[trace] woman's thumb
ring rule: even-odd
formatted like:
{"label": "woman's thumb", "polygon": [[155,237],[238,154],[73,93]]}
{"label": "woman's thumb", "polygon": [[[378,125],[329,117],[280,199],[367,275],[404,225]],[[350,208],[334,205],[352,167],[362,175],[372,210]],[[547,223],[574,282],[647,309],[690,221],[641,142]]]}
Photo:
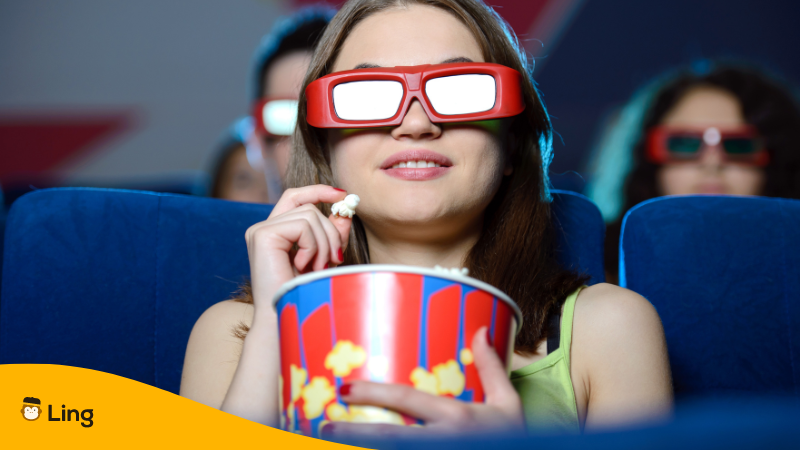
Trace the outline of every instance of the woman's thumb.
{"label": "woman's thumb", "polygon": [[472,349],[474,356],[476,368],[482,385],[486,394],[486,403],[500,406],[504,405],[508,402],[518,401],[518,397],[509,379],[506,369],[489,340],[489,331],[487,327],[481,327],[474,335],[472,343]]}
{"label": "woman's thumb", "polygon": [[340,216],[336,214],[330,214],[329,219],[339,233],[341,241],[341,247],[343,252],[347,248],[349,241],[350,231],[352,224],[352,219],[350,218]]}

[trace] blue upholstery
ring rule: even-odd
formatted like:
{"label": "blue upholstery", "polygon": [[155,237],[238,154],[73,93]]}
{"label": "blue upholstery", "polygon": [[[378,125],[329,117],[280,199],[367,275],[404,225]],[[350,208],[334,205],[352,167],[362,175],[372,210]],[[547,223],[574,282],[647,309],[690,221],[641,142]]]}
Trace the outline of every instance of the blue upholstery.
{"label": "blue upholstery", "polygon": [[178,391],[186,343],[194,322],[207,307],[230,296],[250,271],[243,234],[249,226],[268,217],[271,207],[176,195],[113,190],[68,188],[36,191],[20,198],[9,213],[7,228],[9,240],[5,255],[4,283],[0,305],[0,363],[53,363],[85,367],[117,374],[174,392]]}
{"label": "blue upholstery", "polygon": [[396,438],[385,440],[365,438],[349,438],[337,442],[368,448],[384,448],[396,450],[474,450],[497,449],[598,450],[695,450],[722,449],[726,450],[779,449],[796,450],[800,441],[800,404],[786,399],[741,398],[737,399],[715,399],[678,405],[674,420],[662,424],[570,435],[550,435],[514,436],[506,432],[499,435],[466,435],[452,439],[437,438],[400,440]]}
{"label": "blue upholstery", "polygon": [[584,196],[574,192],[558,190],[552,190],[553,199],[552,210],[557,236],[557,258],[563,266],[590,276],[590,285],[605,281],[603,248],[604,249],[605,224],[598,208],[591,200]]}
{"label": "blue upholstery", "polygon": [[[266,218],[272,207],[177,195],[100,189],[65,188],[35,191],[15,201],[8,218],[7,242],[0,309],[0,363],[51,363],[85,367],[117,374],[177,393],[186,345],[193,324],[207,307],[228,297],[250,272],[243,234],[249,226]],[[575,236],[578,241],[589,235],[596,249],[578,254],[572,266],[584,265],[598,271],[591,275],[602,277],[602,230],[586,230],[587,226],[602,226],[597,209],[589,202],[576,194],[556,194],[556,209],[564,218],[560,221],[567,236]],[[571,242],[569,248],[583,251],[587,246]]]}
{"label": "blue upholstery", "polygon": [[660,197],[640,204],[630,210],[624,220],[620,248],[620,283],[646,297],[659,311],[665,330],[677,396],[722,395],[754,393],[800,393],[800,201],[779,199],[714,196]]}

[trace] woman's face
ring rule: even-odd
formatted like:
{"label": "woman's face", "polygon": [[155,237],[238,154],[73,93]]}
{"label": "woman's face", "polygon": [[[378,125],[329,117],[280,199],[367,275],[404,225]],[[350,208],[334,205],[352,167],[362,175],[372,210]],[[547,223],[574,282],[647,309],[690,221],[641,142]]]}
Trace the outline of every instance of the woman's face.
{"label": "woman's face", "polygon": [[[702,147],[699,159],[687,162],[677,162],[663,165],[657,173],[658,185],[662,195],[710,194],[759,195],[763,189],[765,175],[763,169],[750,165],[726,161],[721,144]],[[717,88],[704,86],[691,89],[666,115],[660,124],[670,126],[703,129],[716,125],[721,128],[744,125],[745,123],[738,99],[727,91]]]}
{"label": "woman's face", "polygon": [[[391,128],[329,131],[330,160],[337,185],[361,197],[358,214],[368,228],[371,224],[394,225],[425,224],[426,233],[437,228],[446,233],[458,233],[458,228],[474,225],[499,188],[504,172],[509,173],[504,152],[503,131],[491,131],[489,126],[458,124],[433,124],[417,100],[413,100],[401,125]],[[365,65],[386,67],[457,62],[485,62],[479,45],[467,27],[450,13],[435,7],[413,5],[408,7],[392,9],[371,15],[356,26],[345,41],[333,66],[333,72],[348,70]],[[423,159],[425,154],[435,154],[447,161],[443,167],[419,169],[393,169],[387,165]],[[495,122],[490,125],[504,129],[507,121]]]}
{"label": "woman's face", "polygon": [[220,188],[219,192],[220,198],[234,201],[254,203],[268,203],[268,193],[266,181],[262,172],[253,169],[248,161],[244,145],[239,147],[233,151],[226,161],[220,179]]}

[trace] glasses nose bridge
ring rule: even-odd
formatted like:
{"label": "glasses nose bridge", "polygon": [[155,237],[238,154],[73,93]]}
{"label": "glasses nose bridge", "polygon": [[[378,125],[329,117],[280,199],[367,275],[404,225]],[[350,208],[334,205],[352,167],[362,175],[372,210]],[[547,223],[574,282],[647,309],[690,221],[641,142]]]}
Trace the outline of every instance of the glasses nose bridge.
{"label": "glasses nose bridge", "polygon": [[405,75],[406,83],[410,92],[415,91],[419,91],[422,75],[422,73],[406,73]]}
{"label": "glasses nose bridge", "polygon": [[415,99],[417,100],[430,121],[433,122],[433,118],[422,90],[422,85],[421,81],[423,75],[420,71],[416,73],[408,73],[404,74],[408,91],[407,96],[407,100],[405,103],[405,110],[403,117],[408,114]]}

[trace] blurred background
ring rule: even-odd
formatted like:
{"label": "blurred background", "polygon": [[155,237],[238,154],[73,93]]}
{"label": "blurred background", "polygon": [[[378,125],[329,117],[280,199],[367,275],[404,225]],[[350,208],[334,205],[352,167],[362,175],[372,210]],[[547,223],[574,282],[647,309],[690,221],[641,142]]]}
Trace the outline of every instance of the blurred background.
{"label": "blurred background", "polygon": [[[7,204],[26,191],[43,187],[77,185],[137,188],[204,195],[208,187],[208,170],[221,134],[233,120],[250,112],[252,58],[260,41],[279,17],[311,2],[295,0],[209,0],[135,1],[75,0],[68,2],[49,0],[1,0],[0,5],[0,180]],[[535,74],[558,134],[551,174],[555,187],[582,191],[588,155],[607,119],[627,101],[634,90],[658,74],[676,65],[699,64],[710,58],[742,59],[759,64],[797,86],[800,76],[798,53],[800,2],[788,0],[492,0],[487,2],[509,21],[536,62]]]}

